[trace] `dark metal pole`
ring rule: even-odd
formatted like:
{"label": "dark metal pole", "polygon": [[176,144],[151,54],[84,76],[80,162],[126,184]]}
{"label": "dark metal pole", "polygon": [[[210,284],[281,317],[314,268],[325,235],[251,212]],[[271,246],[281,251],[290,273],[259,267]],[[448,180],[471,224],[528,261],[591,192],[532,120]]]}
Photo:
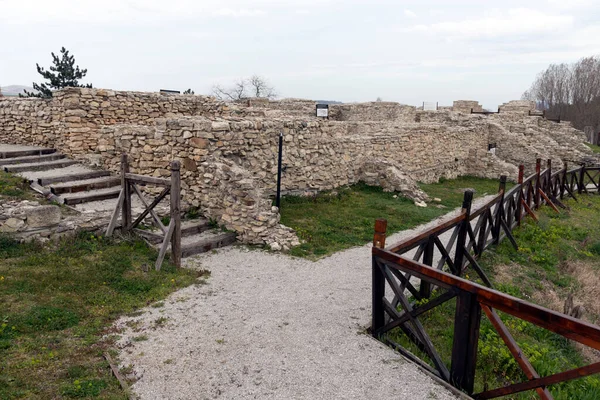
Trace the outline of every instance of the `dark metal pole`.
{"label": "dark metal pole", "polygon": [[276,207],[280,208],[281,192],[281,181],[282,165],[282,161],[283,139],[283,132],[280,132],[279,139],[279,147],[278,162],[277,185],[276,203]]}

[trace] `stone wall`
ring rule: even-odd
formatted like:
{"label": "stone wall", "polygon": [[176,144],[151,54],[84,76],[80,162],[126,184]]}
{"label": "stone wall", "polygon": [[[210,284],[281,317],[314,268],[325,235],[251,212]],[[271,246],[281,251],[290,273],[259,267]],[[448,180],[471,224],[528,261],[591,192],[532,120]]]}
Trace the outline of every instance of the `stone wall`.
{"label": "stone wall", "polygon": [[16,97],[2,97],[0,100],[0,142],[4,143],[13,144],[47,146],[52,147],[58,141],[62,141],[61,133],[63,129],[62,120],[63,113],[59,103],[53,99],[24,99]]}
{"label": "stone wall", "polygon": [[[583,134],[566,123],[557,124],[538,117],[525,115],[526,104],[509,102],[500,114],[484,115],[470,114],[471,107],[477,109],[478,102],[456,101],[452,110],[422,111],[410,106],[386,102],[332,105],[329,119],[315,118],[313,101],[288,99],[280,101],[254,100],[227,105],[210,97],[169,95],[74,88],[57,92],[53,99],[0,100],[0,142],[54,146],[71,157],[93,158],[107,169],[118,172],[121,152],[130,154],[132,172],[157,176],[169,176],[169,161],[179,159],[182,163],[182,195],[187,204],[200,206],[206,215],[236,231],[245,243],[269,243],[274,248],[284,248],[297,243],[295,234],[279,223],[279,211],[271,206],[270,196],[275,192],[279,132],[285,133],[282,186],[284,193],[303,194],[331,189],[361,181],[382,186],[387,190],[400,191],[420,204],[428,198],[416,185],[416,181],[429,182],[466,175],[496,178],[503,173],[516,180],[518,163],[525,163],[529,173],[536,158],[551,158],[557,166],[566,160],[579,160],[592,153],[583,143]],[[497,144],[495,155],[487,151],[490,143]]]}
{"label": "stone wall", "polygon": [[468,114],[472,111],[477,112],[482,112],[483,110],[482,106],[480,105],[478,101],[464,100],[458,100],[453,102],[452,111],[457,112]]}
{"label": "stone wall", "polygon": [[371,102],[367,103],[360,103],[340,104],[330,105],[330,119],[341,121],[363,122],[366,121],[394,121],[413,122],[416,111],[416,107],[401,104],[393,102]]}

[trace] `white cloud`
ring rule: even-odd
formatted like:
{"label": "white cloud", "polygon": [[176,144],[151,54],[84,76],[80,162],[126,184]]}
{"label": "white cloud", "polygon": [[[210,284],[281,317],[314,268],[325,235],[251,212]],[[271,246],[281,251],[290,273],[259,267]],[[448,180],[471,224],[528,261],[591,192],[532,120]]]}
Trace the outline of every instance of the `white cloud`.
{"label": "white cloud", "polygon": [[417,14],[414,12],[408,9],[405,9],[404,11],[404,15],[409,18],[413,19],[417,18]]}
{"label": "white cloud", "polygon": [[443,35],[466,38],[491,37],[500,37],[516,35],[535,34],[560,31],[572,27],[574,19],[571,15],[551,15],[537,10],[522,8],[515,8],[507,11],[491,10],[484,16],[479,18],[473,18],[462,20],[441,22],[428,25],[423,24],[414,26],[412,30],[424,32],[436,35]]}

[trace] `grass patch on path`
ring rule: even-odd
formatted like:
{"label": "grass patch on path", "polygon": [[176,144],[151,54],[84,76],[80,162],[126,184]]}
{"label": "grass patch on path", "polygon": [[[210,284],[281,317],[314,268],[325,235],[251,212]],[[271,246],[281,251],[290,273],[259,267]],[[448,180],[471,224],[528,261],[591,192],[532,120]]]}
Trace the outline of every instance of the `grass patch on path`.
{"label": "grass patch on path", "polygon": [[[578,203],[572,200],[566,201],[571,210],[558,214],[548,207],[543,207],[537,212],[540,219],[539,225],[530,220],[513,232],[520,249],[516,252],[507,239],[495,249],[485,253],[479,261],[496,288],[504,292],[561,312],[568,295],[572,292],[575,305],[582,305],[584,309],[583,319],[596,324],[600,321],[600,306],[597,301],[600,289],[600,195],[583,195],[578,197]],[[589,364],[590,360],[599,361],[599,354],[587,350],[560,336],[503,313],[499,313],[524,353],[541,376],[545,376]],[[482,316],[475,387],[476,392],[526,380],[524,375],[487,318]],[[453,335],[455,301],[450,301],[419,317],[448,368],[450,363]],[[556,400],[582,399],[583,400],[600,399],[600,378],[596,375],[551,386],[550,391]],[[394,339],[424,360],[426,356],[407,339],[399,329],[392,333]],[[524,400],[539,398],[532,391],[504,398]]]}
{"label": "grass patch on path", "polygon": [[[447,180],[434,184],[424,184],[420,186],[431,198],[440,198],[442,203],[432,203],[426,208],[421,208],[414,205],[412,201],[400,196],[396,193],[385,193],[380,187],[373,187],[360,183],[347,188],[310,197],[286,196],[282,198],[281,209],[281,223],[294,229],[304,243],[290,250],[292,255],[314,259],[351,247],[364,244],[372,240],[374,221],[378,218],[388,219],[388,234],[415,227],[432,220],[461,205],[465,188],[476,189],[476,196],[497,193],[499,184],[498,180],[464,177],[453,180]],[[438,208],[437,205],[441,205],[446,208]]]}
{"label": "grass patch on path", "polygon": [[117,317],[162,299],[175,290],[193,283],[198,276],[196,272],[175,268],[166,262],[160,271],[143,272],[142,265],[153,266],[157,253],[140,240],[125,240],[117,241],[83,233],[79,237],[66,239],[57,244],[44,245],[20,244],[0,235],[0,399],[100,398],[105,399],[127,399],[102,356],[111,344],[101,337],[110,333],[111,325]]}
{"label": "grass patch on path", "polygon": [[20,200],[32,200],[39,199],[33,191],[29,188],[29,184],[23,180],[23,178],[13,174],[7,173],[1,170],[0,171],[0,198]]}

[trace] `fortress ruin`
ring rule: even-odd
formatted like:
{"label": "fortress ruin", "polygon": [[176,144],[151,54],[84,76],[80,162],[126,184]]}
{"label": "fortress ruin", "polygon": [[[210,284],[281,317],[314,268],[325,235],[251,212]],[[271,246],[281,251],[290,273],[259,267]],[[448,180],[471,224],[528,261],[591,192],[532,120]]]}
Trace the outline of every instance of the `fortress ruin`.
{"label": "fortress ruin", "polygon": [[132,173],[167,177],[169,162],[176,159],[182,163],[182,197],[187,206],[198,206],[206,216],[235,231],[242,242],[286,248],[299,242],[292,230],[280,224],[278,209],[271,206],[276,184],[278,137],[283,132],[284,140],[282,189],[284,193],[300,194],[332,189],[361,181],[400,192],[418,202],[427,201],[427,196],[419,190],[417,182],[433,182],[442,177],[453,178],[463,175],[496,178],[503,174],[515,180],[519,164],[525,164],[527,173],[533,172],[535,158],[551,159],[556,167],[568,162],[580,162],[593,154],[584,143],[585,135],[566,122],[555,123],[535,114],[534,103],[525,101],[514,101],[501,105],[497,114],[470,113],[483,111],[478,102],[460,101],[436,111],[426,111],[392,102],[330,105],[329,119],[316,118],[314,101],[290,99],[275,101],[252,99],[236,103],[222,103],[211,97],[74,88],[68,88],[55,93],[52,99],[0,98],[0,143],[53,147],[70,157],[92,163],[118,173],[121,152],[130,154]]}

